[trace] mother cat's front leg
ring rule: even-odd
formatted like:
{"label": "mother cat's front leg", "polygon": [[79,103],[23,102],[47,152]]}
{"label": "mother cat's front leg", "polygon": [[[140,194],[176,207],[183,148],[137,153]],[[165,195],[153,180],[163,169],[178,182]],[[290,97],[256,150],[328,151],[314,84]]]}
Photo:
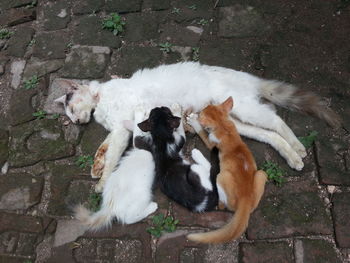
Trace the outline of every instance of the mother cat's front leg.
{"label": "mother cat's front leg", "polygon": [[95,156],[94,164],[91,171],[92,178],[101,177],[99,181],[95,186],[95,192],[102,192],[104,186],[107,179],[110,175],[117,164],[122,154],[126,148],[128,144],[131,133],[127,130],[121,124],[114,127],[114,128],[105,140],[98,149]]}

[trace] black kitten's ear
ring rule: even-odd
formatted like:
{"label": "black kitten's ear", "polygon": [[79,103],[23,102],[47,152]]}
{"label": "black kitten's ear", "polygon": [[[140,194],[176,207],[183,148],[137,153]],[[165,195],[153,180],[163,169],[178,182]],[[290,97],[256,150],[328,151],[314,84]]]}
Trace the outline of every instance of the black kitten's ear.
{"label": "black kitten's ear", "polygon": [[172,117],[169,121],[170,127],[174,129],[178,128],[181,122],[181,118],[179,117],[173,116],[175,117]]}
{"label": "black kitten's ear", "polygon": [[146,120],[142,122],[137,124],[140,129],[144,132],[148,132],[151,131],[151,125],[149,119]]}

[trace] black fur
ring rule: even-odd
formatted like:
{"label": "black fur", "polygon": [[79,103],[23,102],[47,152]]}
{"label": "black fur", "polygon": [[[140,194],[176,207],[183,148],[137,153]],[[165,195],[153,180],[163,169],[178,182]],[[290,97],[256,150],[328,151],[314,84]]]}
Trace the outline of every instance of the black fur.
{"label": "black fur", "polygon": [[[199,176],[191,170],[191,165],[184,164],[181,155],[181,151],[186,139],[182,136],[177,142],[175,138],[176,128],[179,126],[181,119],[172,115],[171,111],[164,106],[159,108],[155,108],[151,111],[149,119],[139,124],[140,129],[144,131],[151,131],[152,139],[151,151],[155,160],[156,172],[156,176],[159,185],[163,193],[180,204],[192,211],[196,211],[196,207],[199,205],[207,198],[207,203],[202,211],[213,210],[218,202],[218,196],[216,184],[216,174],[209,177],[213,186],[213,190],[209,191],[201,185]],[[168,148],[171,144],[173,150],[169,153]]]}

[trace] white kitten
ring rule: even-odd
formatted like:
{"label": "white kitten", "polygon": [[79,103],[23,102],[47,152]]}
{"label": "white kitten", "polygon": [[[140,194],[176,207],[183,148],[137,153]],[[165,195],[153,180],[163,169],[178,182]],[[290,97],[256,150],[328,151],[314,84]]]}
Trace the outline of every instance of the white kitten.
{"label": "white kitten", "polygon": [[[75,217],[88,227],[91,230],[98,230],[111,224],[114,217],[120,222],[124,224],[130,224],[138,222],[145,218],[150,214],[156,211],[158,203],[152,202],[152,188],[155,172],[155,167],[152,155],[149,151],[133,148],[120,160],[120,164],[107,180],[106,185],[103,191],[103,199],[101,209],[95,213],[93,213],[81,205],[75,206]],[[146,119],[144,112],[139,108],[135,111],[134,128],[134,140],[139,136],[146,136],[151,137],[147,133],[143,133],[136,124]]]}

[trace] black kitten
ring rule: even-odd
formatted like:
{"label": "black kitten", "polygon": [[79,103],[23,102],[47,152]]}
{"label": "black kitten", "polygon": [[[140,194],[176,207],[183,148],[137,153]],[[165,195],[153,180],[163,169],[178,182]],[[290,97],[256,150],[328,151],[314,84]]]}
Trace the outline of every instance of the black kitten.
{"label": "black kitten", "polygon": [[[192,150],[192,157],[195,163],[191,165],[183,159],[181,150],[185,142],[185,133],[181,122],[181,118],[173,115],[169,108],[165,107],[153,108],[148,119],[138,124],[139,128],[145,132],[150,132],[152,136],[152,143],[150,148],[154,158],[156,171],[156,177],[159,183],[161,190],[170,198],[192,211],[199,212],[213,210],[218,202],[218,196],[216,184],[216,174],[210,177],[210,170],[211,166],[199,150],[195,149]],[[178,106],[176,109],[181,117],[181,111]]]}

